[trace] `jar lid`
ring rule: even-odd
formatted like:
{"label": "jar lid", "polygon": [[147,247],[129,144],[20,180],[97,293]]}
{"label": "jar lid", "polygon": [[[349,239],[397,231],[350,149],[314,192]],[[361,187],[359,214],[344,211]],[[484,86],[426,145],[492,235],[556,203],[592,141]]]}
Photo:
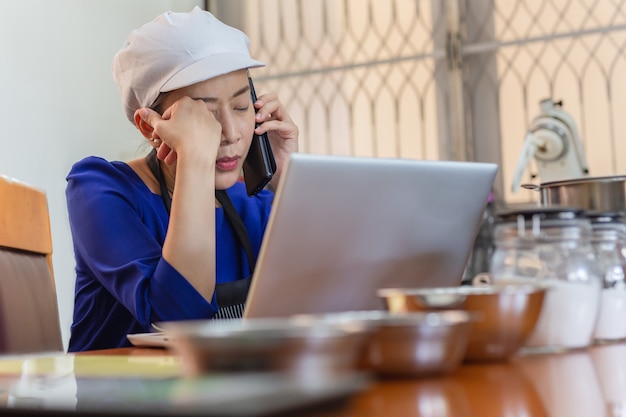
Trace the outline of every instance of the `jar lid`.
{"label": "jar lid", "polygon": [[589,219],[592,225],[609,224],[624,224],[624,213],[619,211],[605,211],[591,210],[589,211],[585,211],[584,215]]}
{"label": "jar lid", "polygon": [[542,221],[547,220],[571,220],[579,218],[584,218],[584,211],[582,208],[561,206],[544,206],[540,207],[535,207],[511,210],[503,211],[496,214],[496,217],[502,222],[517,222],[521,215],[526,222],[537,218]]}

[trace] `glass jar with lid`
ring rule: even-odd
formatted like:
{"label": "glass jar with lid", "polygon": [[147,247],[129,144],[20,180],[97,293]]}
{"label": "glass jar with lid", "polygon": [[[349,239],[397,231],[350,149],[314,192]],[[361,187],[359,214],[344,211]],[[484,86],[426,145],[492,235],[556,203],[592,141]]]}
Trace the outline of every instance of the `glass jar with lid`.
{"label": "glass jar with lid", "polygon": [[591,242],[592,232],[591,221],[586,218],[582,209],[553,206],[520,209],[499,213],[494,235],[495,249],[491,262],[490,271],[493,282],[528,280],[548,287],[540,316],[524,350],[536,352],[560,351],[587,347],[592,343],[600,305],[601,280]]}
{"label": "glass jar with lid", "polygon": [[626,230],[623,213],[615,212],[590,211],[585,213],[586,217],[590,220],[593,230],[592,243],[602,282],[600,309],[598,320],[594,334],[595,339],[601,341],[619,340],[626,338]]}

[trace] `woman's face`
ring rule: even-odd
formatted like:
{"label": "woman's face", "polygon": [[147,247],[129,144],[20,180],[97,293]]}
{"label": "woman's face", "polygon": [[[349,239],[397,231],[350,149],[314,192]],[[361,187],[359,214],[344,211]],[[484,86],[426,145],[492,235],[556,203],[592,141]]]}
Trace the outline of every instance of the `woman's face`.
{"label": "woman's face", "polygon": [[249,149],[253,135],[255,124],[255,112],[251,99],[247,74],[247,70],[243,69],[220,76],[167,93],[166,97],[159,107],[164,110],[184,95],[196,99],[201,99],[205,102],[208,109],[213,112],[222,129],[221,141],[216,160],[216,176],[215,185],[216,189],[225,189],[231,187],[239,179],[244,161]]}

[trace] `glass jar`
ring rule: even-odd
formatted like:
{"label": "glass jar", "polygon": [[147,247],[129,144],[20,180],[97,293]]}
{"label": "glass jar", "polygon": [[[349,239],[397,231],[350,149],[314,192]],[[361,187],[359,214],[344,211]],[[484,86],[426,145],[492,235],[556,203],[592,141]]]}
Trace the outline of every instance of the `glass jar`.
{"label": "glass jar", "polygon": [[525,352],[551,352],[588,347],[593,341],[593,335],[599,314],[601,282],[591,242],[592,230],[590,221],[585,217],[582,209],[550,206],[509,211],[499,214],[494,237],[496,246],[489,269],[494,282],[513,280],[528,280],[548,286],[541,313],[533,331],[526,343]]}
{"label": "glass jar", "polygon": [[619,340],[626,338],[626,226],[622,213],[612,212],[596,212],[586,212],[586,217],[590,220],[593,231],[591,240],[602,282],[600,309],[598,320],[594,334],[594,339],[601,341]]}

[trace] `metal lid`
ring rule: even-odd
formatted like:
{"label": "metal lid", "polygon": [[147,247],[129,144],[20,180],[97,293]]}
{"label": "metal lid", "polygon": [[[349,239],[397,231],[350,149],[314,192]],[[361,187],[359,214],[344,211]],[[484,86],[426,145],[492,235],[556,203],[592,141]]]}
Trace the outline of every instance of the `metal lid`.
{"label": "metal lid", "polygon": [[588,210],[590,211],[585,211],[584,215],[589,219],[592,225],[611,224],[624,224],[624,213],[617,211],[608,211]]}
{"label": "metal lid", "polygon": [[588,177],[554,181],[545,182],[540,184],[538,188],[543,188],[550,187],[558,185],[581,184],[588,183],[605,182],[622,181],[626,180],[626,175],[618,175],[616,176]]}
{"label": "metal lid", "polygon": [[561,206],[544,206],[540,207],[537,207],[509,210],[496,213],[496,216],[500,222],[518,222],[521,215],[525,221],[530,221],[537,218],[542,221],[549,220],[572,220],[580,218],[584,218],[584,211],[582,208]]}

